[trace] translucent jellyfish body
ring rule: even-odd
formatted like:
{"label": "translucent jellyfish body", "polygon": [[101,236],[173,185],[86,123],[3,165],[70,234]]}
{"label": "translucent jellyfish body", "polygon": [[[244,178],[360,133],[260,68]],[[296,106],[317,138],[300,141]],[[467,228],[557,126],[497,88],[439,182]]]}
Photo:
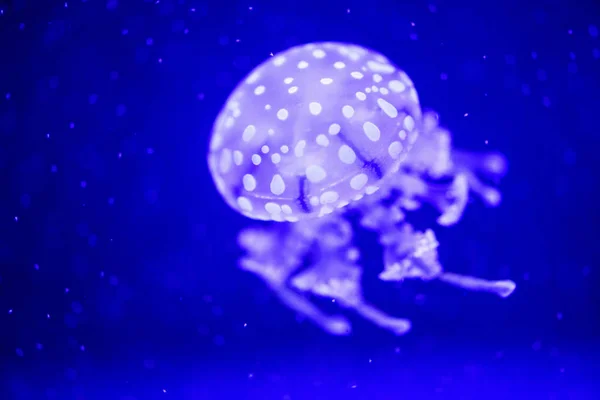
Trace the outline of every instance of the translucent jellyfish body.
{"label": "translucent jellyfish body", "polygon": [[491,292],[506,298],[515,288],[513,281],[490,281],[443,271],[437,256],[438,243],[432,229],[416,232],[405,217],[426,202],[439,210],[438,225],[452,225],[459,220],[471,194],[476,194],[489,205],[499,205],[501,193],[481,180],[495,181],[506,172],[506,162],[500,154],[475,154],[453,149],[449,132],[440,127],[436,113],[422,112],[414,85],[406,74],[381,54],[359,46],[339,43],[315,43],[290,48],[259,65],[233,91],[216,120],[211,137],[208,162],[216,187],[229,205],[251,219],[277,221],[270,227],[247,228],[239,234],[239,243],[246,253],[240,261],[240,267],[258,274],[287,305],[333,334],[350,333],[350,324],[343,315],[326,315],[312,303],[310,295],[334,298],[342,307],[352,309],[370,321],[397,334],[410,330],[410,321],[386,315],[362,298],[360,252],[352,243],[353,229],[349,215],[359,215],[360,226],[377,232],[383,249],[383,270],[378,276],[385,281],[399,281],[411,278],[427,280],[436,279],[467,289]]}

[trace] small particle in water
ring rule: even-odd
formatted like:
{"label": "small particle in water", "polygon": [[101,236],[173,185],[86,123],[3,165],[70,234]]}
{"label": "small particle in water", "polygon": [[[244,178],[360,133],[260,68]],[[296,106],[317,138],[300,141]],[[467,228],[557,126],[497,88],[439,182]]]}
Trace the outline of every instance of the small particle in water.
{"label": "small particle in water", "polygon": [[19,218],[20,217],[16,216],[14,218],[15,222],[18,222]]}
{"label": "small particle in water", "polygon": [[116,114],[119,118],[120,117],[126,114],[127,109],[125,105],[123,104],[119,104],[116,109]]}
{"label": "small particle in water", "polygon": [[546,96],[544,96],[542,100],[542,104],[546,107],[549,108],[551,106],[551,102],[549,98]]}
{"label": "small particle in water", "polygon": [[37,350],[41,350],[43,349],[43,345],[40,343],[36,343],[36,348]]}
{"label": "small particle in water", "polygon": [[110,205],[114,205],[114,200],[115,202],[114,198],[110,197],[109,199],[108,197],[108,204]]}
{"label": "small particle in water", "polygon": [[17,348],[16,351],[16,355],[20,357],[23,357],[24,355],[24,353],[22,349],[21,348]]}
{"label": "small particle in water", "polygon": [[165,389],[162,390],[164,394],[165,393],[168,391]]}
{"label": "small particle in water", "polygon": [[19,30],[23,31],[25,27],[25,24],[24,23],[20,23],[19,26]]}
{"label": "small particle in water", "polygon": [[69,124],[69,128],[71,129],[74,129],[75,125],[74,122],[72,122]]}
{"label": "small particle in water", "polygon": [[87,186],[87,182],[85,181],[81,181],[80,185],[82,189],[83,188],[86,188]]}
{"label": "small particle in water", "polygon": [[488,142],[490,141],[486,140],[483,142],[487,145],[490,143]]}
{"label": "small particle in water", "polygon": [[50,319],[51,318],[50,314],[48,314],[46,315],[47,319]]}
{"label": "small particle in water", "polygon": [[154,154],[154,149],[150,147],[146,149],[147,154],[150,155]]}
{"label": "small particle in water", "polygon": [[247,323],[245,323],[244,322],[243,327],[247,327]]}
{"label": "small particle in water", "polygon": [[204,100],[205,96],[205,94],[204,93],[200,93],[197,95],[197,99],[200,100]]}
{"label": "small particle in water", "polygon": [[448,79],[448,75],[445,73],[441,73],[440,75],[440,79],[445,81],[446,80]]}
{"label": "small particle in water", "polygon": [[160,57],[158,60],[158,63],[162,63],[163,61],[162,57],[161,59]]}
{"label": "small particle in water", "polygon": [[82,352],[85,351],[85,347],[86,346],[82,345],[81,344],[80,349]]}
{"label": "small particle in water", "polygon": [[65,289],[65,293],[69,293],[70,289],[68,287],[66,288]]}
{"label": "small particle in water", "polygon": [[34,268],[35,270],[39,270],[39,268],[40,268],[38,264],[36,264],[38,263],[34,264]]}
{"label": "small particle in water", "polygon": [[563,314],[560,312],[558,312],[556,316],[556,317],[559,321],[563,319]]}
{"label": "small particle in water", "polygon": [[225,342],[224,339],[224,337],[220,335],[216,335],[213,340],[214,344],[218,346],[223,346]]}
{"label": "small particle in water", "polygon": [[569,35],[572,35],[573,34],[573,30],[571,29],[569,29],[568,32]]}
{"label": "small particle in water", "polygon": [[8,314],[12,314],[13,313],[13,309],[9,309],[8,312]]}
{"label": "small particle in water", "polygon": [[6,93],[5,97],[8,101],[11,97],[11,93]]}
{"label": "small particle in water", "polygon": [[127,35],[129,33],[128,29],[123,29],[121,32],[122,35]]}
{"label": "small particle in water", "polygon": [[464,117],[466,117],[470,114],[466,113],[465,112]]}
{"label": "small particle in water", "polygon": [[56,173],[57,171],[57,167],[56,165],[52,165],[51,167],[51,171],[52,173]]}
{"label": "small particle in water", "polygon": [[122,153],[120,152],[119,151],[118,156],[119,159],[122,158]]}
{"label": "small particle in water", "polygon": [[152,46],[153,44],[153,40],[152,38],[148,38],[146,41],[146,45],[148,46]]}

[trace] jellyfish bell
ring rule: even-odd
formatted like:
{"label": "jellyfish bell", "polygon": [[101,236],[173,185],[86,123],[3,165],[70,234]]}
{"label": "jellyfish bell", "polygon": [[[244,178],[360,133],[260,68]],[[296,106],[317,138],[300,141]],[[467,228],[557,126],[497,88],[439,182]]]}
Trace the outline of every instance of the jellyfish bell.
{"label": "jellyfish bell", "polygon": [[290,221],[324,216],[376,191],[392,172],[396,171],[416,139],[415,121],[420,120],[421,112],[416,89],[406,74],[377,52],[354,45],[329,42],[293,47],[267,60],[253,70],[233,91],[215,122],[210,143],[209,165],[218,189],[229,205],[252,219]]}
{"label": "jellyfish bell", "polygon": [[488,280],[446,272],[438,260],[439,243],[432,228],[417,232],[407,218],[425,202],[440,211],[436,223],[443,226],[457,224],[474,194],[490,206],[499,205],[501,192],[488,183],[497,181],[506,171],[506,160],[499,153],[477,154],[453,148],[450,131],[440,125],[439,117],[433,112],[422,112],[414,85],[405,73],[379,53],[356,45],[327,42],[293,47],[267,60],[253,70],[231,93],[214,124],[208,156],[209,168],[218,191],[231,207],[251,219],[278,221],[269,227],[249,227],[238,234],[238,244],[246,252],[239,262],[240,267],[259,276],[286,305],[331,334],[340,335],[350,333],[351,323],[342,315],[326,314],[315,305],[307,294],[333,299],[341,307],[352,310],[365,319],[398,335],[408,332],[412,324],[408,320],[388,315],[362,297],[360,249],[353,245],[353,229],[347,210],[358,214],[360,227],[376,232],[382,249],[382,270],[377,276],[384,282],[417,279],[427,281],[435,279],[463,289],[487,292],[506,298],[515,290],[515,283],[509,280]]}

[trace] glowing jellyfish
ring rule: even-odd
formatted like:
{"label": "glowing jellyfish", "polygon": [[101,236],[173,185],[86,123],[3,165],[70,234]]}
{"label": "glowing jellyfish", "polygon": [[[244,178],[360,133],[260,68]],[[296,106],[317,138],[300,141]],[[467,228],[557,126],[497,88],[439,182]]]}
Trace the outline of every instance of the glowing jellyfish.
{"label": "glowing jellyfish", "polygon": [[438,225],[452,225],[460,219],[471,192],[493,207],[500,202],[500,193],[477,178],[499,179],[507,170],[504,158],[497,154],[477,155],[451,149],[450,133],[439,126],[437,115],[422,112],[414,85],[405,73],[380,54],[359,46],[339,43],[315,43],[291,48],[262,63],[231,94],[214,125],[208,158],[210,170],[218,190],[229,205],[251,219],[278,221],[269,228],[256,227],[243,230],[237,238],[246,253],[240,261],[240,267],[259,275],[286,305],[309,318],[328,332],[335,334],[350,333],[350,323],[342,316],[325,314],[310,302],[309,294],[331,298],[344,308],[352,309],[368,320],[401,335],[410,329],[410,321],[386,315],[362,298],[360,252],[352,243],[352,216],[357,215],[360,226],[377,232],[383,249],[383,270],[378,276],[385,281],[401,281],[408,278],[437,279],[466,289],[491,292],[506,298],[515,288],[513,281],[490,281],[443,271],[437,256],[438,243],[432,229],[416,232],[406,219],[406,214],[427,202],[439,210]]}

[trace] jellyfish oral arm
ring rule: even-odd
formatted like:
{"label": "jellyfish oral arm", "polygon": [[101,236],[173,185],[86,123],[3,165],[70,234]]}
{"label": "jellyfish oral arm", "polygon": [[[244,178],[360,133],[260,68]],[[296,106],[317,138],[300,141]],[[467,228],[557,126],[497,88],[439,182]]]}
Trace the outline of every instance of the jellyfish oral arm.
{"label": "jellyfish oral arm", "polygon": [[438,278],[439,280],[467,290],[476,291],[483,291],[492,293],[504,298],[510,296],[516,288],[516,284],[512,281],[508,280],[503,280],[491,281],[469,276],[465,276],[448,272],[443,272]]}
{"label": "jellyfish oral arm", "polygon": [[304,296],[283,285],[268,285],[284,304],[301,315],[308,318],[328,333],[336,335],[348,335],[351,331],[351,326],[347,319],[342,316],[336,315],[331,316],[324,313],[313,304]]}
{"label": "jellyfish oral arm", "polygon": [[245,257],[240,260],[240,268],[254,273],[262,279],[282,303],[302,316],[309,319],[323,330],[334,335],[348,335],[351,331],[351,326],[347,319],[342,316],[335,315],[331,316],[324,313],[313,304],[303,295],[295,291],[287,286],[287,281],[293,269],[287,268],[282,264],[277,265],[270,262],[261,261],[249,257]]}

